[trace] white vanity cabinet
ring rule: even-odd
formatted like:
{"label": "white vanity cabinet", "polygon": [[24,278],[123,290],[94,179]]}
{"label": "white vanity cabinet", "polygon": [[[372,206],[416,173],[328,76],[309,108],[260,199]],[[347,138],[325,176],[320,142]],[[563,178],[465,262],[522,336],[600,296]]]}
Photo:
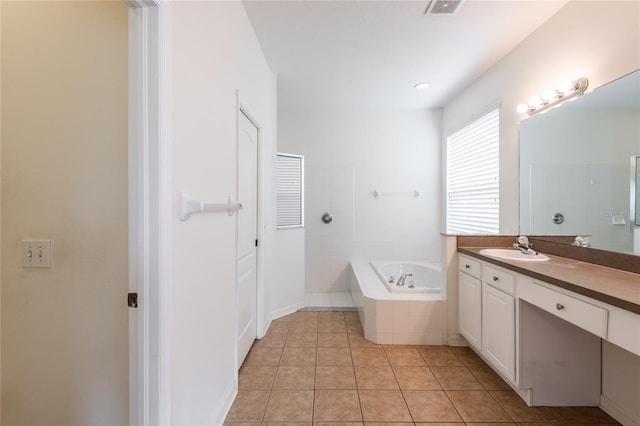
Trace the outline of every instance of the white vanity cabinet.
{"label": "white vanity cabinet", "polygon": [[460,255],[458,265],[459,265],[458,280],[458,299],[459,303],[458,310],[459,332],[470,344],[478,350],[482,349],[482,310],[481,312],[482,288],[481,278],[482,276],[481,263],[467,256]]}
{"label": "white vanity cabinet", "polygon": [[515,328],[516,320],[515,295],[515,276],[505,271],[483,263],[482,302],[482,353],[495,369],[512,382],[516,383],[516,351]]}

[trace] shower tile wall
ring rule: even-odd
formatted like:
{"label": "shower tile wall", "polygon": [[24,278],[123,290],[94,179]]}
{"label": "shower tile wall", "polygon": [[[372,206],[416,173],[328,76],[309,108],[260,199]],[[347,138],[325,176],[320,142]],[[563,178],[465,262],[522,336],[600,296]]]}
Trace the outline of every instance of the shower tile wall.
{"label": "shower tile wall", "polygon": [[[353,246],[353,189],[354,169],[352,165],[336,166],[321,166],[307,165],[305,172],[305,216],[306,238],[305,248],[307,257],[305,293],[342,292],[349,292],[349,260],[352,254]],[[321,221],[321,217],[325,212],[333,215],[333,221],[329,224],[325,224]]]}

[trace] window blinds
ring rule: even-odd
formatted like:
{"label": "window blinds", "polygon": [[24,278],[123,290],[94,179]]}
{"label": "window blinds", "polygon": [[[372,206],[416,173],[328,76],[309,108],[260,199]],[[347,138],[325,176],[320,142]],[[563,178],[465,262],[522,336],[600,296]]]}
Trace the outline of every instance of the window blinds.
{"label": "window blinds", "polygon": [[499,107],[491,111],[447,138],[447,189],[446,232],[450,234],[497,234],[499,230]]}
{"label": "window blinds", "polygon": [[290,228],[303,226],[303,217],[304,213],[303,208],[304,203],[303,196],[303,189],[304,185],[303,174],[304,160],[302,156],[277,153],[277,228]]}

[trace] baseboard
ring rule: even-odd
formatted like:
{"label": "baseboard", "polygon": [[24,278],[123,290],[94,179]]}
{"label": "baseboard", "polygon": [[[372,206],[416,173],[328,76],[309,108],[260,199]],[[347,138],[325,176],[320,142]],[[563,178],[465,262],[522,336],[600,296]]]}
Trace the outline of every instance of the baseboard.
{"label": "baseboard", "polygon": [[270,313],[265,321],[264,334],[257,338],[262,338],[267,333],[270,326],[273,320],[280,318],[295,312],[304,307],[304,303],[296,303],[284,308],[274,311]]}
{"label": "baseboard", "polygon": [[635,417],[629,413],[617,404],[603,395],[601,395],[600,403],[599,407],[608,414],[623,425],[626,426],[635,426],[640,425],[640,418]]}
{"label": "baseboard", "polygon": [[448,337],[447,343],[449,346],[460,347],[468,346],[467,342],[461,335],[457,334],[456,335],[452,335]]}
{"label": "baseboard", "polygon": [[213,421],[212,425],[220,425],[224,424],[224,422],[232,406],[238,391],[236,382],[235,385],[230,389],[229,389],[222,405],[222,409],[219,416]]}

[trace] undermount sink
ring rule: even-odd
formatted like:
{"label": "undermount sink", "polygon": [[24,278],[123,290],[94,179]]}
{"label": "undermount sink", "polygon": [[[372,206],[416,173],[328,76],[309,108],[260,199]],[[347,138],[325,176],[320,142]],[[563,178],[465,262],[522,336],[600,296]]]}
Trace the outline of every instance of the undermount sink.
{"label": "undermount sink", "polygon": [[512,249],[482,249],[479,253],[483,255],[504,259],[508,260],[529,261],[544,261],[549,260],[549,257],[543,254],[533,255],[525,254],[518,250]]}

